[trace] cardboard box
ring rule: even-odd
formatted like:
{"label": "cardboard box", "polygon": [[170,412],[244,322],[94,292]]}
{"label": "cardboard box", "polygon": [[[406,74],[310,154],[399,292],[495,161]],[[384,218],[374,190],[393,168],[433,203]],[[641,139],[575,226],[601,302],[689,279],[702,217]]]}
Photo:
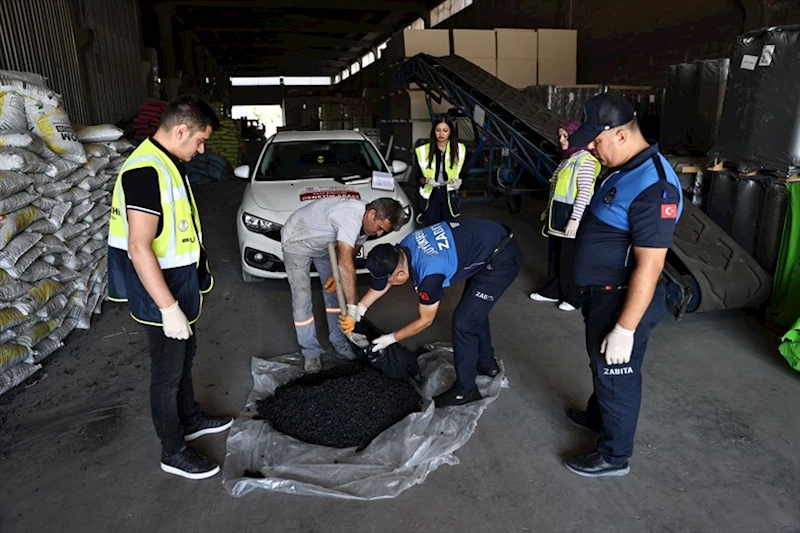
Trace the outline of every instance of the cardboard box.
{"label": "cardboard box", "polygon": [[[430,120],[430,113],[427,104],[425,92],[420,90],[412,90],[408,92],[410,113],[408,118],[415,120],[423,119],[424,120]],[[437,103],[433,98],[431,102],[434,113],[441,114],[445,113],[453,106],[447,101],[443,97],[441,103]]]}
{"label": "cardboard box", "polygon": [[533,86],[537,85],[537,62],[535,58],[521,59],[513,59],[499,58],[497,62],[497,78],[511,86],[518,89],[522,89],[529,86]]}
{"label": "cardboard box", "polygon": [[387,47],[388,57],[390,64],[411,57],[420,53],[424,53],[436,57],[450,55],[450,49],[449,34],[448,30],[443,30],[432,29],[428,30],[404,30],[393,35]]}
{"label": "cardboard box", "polygon": [[539,85],[575,85],[577,76],[577,30],[559,29],[539,29],[537,33],[538,37],[538,64],[537,81]]}
{"label": "cardboard box", "polygon": [[538,56],[538,34],[536,30],[520,29],[496,29],[497,48],[497,55],[498,61],[502,59],[532,59],[535,61]]}
{"label": "cardboard box", "polygon": [[475,57],[471,57],[465,56],[464,58],[479,67],[486,71],[493,76],[497,76],[497,59],[493,57],[491,58]]}
{"label": "cardboard box", "polygon": [[490,58],[496,60],[497,56],[497,44],[495,30],[475,30],[453,29],[453,54],[468,58]]}

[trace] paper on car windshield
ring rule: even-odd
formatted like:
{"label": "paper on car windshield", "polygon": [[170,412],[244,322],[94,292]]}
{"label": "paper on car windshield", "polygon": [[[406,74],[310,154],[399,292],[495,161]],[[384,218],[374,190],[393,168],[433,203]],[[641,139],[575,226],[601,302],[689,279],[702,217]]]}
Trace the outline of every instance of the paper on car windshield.
{"label": "paper on car windshield", "polygon": [[393,175],[390,173],[377,171],[373,171],[372,176],[372,180],[371,187],[376,190],[393,191],[394,189],[395,181]]}

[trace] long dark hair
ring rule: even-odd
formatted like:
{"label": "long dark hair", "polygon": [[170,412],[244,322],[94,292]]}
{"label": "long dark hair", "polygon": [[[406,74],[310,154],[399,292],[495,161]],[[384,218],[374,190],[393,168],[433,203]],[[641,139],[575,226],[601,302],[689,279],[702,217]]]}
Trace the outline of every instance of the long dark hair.
{"label": "long dark hair", "polygon": [[442,123],[446,124],[450,129],[450,136],[448,140],[450,151],[450,168],[452,169],[458,161],[458,140],[455,125],[451,118],[446,115],[440,115],[434,123],[433,123],[430,134],[430,148],[428,156],[428,167],[430,168],[433,163],[435,155],[435,149],[438,149],[435,131],[437,126]]}

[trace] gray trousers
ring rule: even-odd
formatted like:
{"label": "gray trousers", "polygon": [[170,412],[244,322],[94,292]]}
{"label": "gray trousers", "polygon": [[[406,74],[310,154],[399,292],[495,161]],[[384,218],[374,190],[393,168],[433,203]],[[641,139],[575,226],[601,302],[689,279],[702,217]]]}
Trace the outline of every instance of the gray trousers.
{"label": "gray trousers", "polygon": [[[309,359],[319,358],[324,351],[317,338],[313,313],[310,268],[312,261],[323,285],[332,274],[329,256],[314,257],[284,252],[284,262],[291,290],[293,318],[298,341],[304,358]],[[323,291],[329,334],[330,343],[339,355],[344,355],[353,353],[348,341],[338,326],[338,318],[341,313],[336,294]]]}

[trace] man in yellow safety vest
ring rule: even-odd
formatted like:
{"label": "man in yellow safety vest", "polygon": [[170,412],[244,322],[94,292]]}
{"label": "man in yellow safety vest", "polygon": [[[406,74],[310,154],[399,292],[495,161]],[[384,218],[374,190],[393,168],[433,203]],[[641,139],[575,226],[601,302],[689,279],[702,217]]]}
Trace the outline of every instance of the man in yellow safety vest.
{"label": "man in yellow safety vest", "polygon": [[220,123],[211,107],[197,97],[187,95],[180,97],[165,109],[156,134],[141,143],[125,162],[117,178],[113,192],[109,229],[109,297],[112,301],[127,302],[132,318],[143,325],[147,335],[151,362],[150,398],[153,423],[162,445],[161,468],[166,472],[192,479],[204,479],[219,472],[219,466],[184,444],[206,434],[223,432],[233,424],[231,417],[213,417],[202,412],[195,401],[191,373],[197,342],[191,326],[200,316],[203,293],[210,291],[214,281],[208,269],[199,215],[183,166],[197,154],[204,152],[206,142]]}

